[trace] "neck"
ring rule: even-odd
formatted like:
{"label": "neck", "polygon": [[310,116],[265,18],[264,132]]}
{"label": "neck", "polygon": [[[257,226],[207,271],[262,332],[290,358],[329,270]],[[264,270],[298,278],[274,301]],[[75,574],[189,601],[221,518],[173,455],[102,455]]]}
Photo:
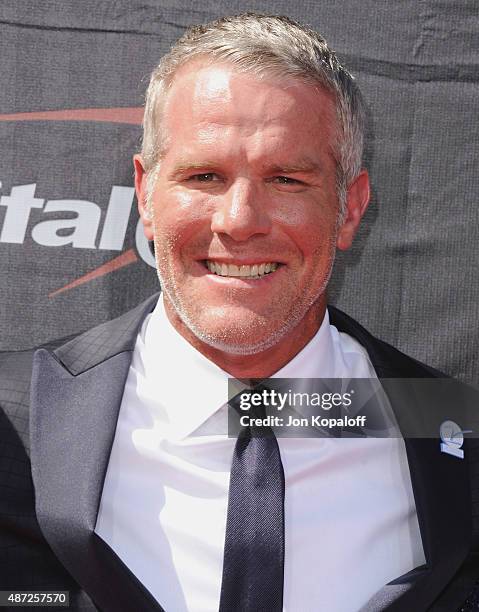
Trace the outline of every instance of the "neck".
{"label": "neck", "polygon": [[265,378],[269,377],[279,370],[295,357],[317,332],[324,318],[326,307],[326,297],[324,293],[320,299],[312,306],[298,325],[273,346],[257,353],[246,355],[226,352],[211,346],[198,338],[182,321],[168,299],[164,300],[166,314],[171,324],[192,346],[206,357],[232,376],[239,379],[246,378]]}

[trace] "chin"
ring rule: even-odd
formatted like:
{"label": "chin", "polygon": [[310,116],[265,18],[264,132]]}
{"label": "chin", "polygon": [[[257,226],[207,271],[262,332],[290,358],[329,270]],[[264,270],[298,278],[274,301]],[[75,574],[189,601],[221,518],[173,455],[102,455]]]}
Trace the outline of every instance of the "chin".
{"label": "chin", "polygon": [[184,313],[179,313],[184,323],[195,336],[203,343],[221,352],[237,355],[251,355],[260,353],[272,347],[285,337],[292,327],[285,321],[279,321],[273,326],[270,319],[257,316],[245,318],[215,317],[214,321],[193,319]]}

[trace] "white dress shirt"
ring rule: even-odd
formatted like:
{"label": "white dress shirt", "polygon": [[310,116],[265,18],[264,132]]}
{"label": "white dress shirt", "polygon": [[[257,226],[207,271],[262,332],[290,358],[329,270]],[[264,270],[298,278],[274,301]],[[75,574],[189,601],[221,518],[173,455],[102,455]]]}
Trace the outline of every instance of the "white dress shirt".
{"label": "white dress shirt", "polygon": [[[231,461],[235,440],[226,436],[227,422],[228,374],[195,350],[169,323],[161,297],[153,313],[146,318],[136,343],[124,393],[95,529],[96,533],[106,541],[167,612],[214,612],[219,606]],[[378,439],[278,438],[285,475],[285,540],[284,609],[288,612],[326,610],[330,612],[354,612],[386,583],[425,562],[404,444],[402,439]],[[307,345],[274,376],[285,378],[362,378],[376,376],[365,350],[357,341],[330,325],[327,312],[320,329]]]}

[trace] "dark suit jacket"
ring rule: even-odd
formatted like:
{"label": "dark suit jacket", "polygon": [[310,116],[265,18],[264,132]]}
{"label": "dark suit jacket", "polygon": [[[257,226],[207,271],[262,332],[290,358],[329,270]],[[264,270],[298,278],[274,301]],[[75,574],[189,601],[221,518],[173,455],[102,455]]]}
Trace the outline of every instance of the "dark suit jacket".
{"label": "dark suit jacket", "polygon": [[[0,590],[17,589],[69,590],[72,609],[137,612],[162,609],[110,548],[94,533],[94,529],[124,386],[137,334],[143,320],[156,304],[157,295],[126,314],[58,345],[53,344],[37,351],[32,361],[32,351],[0,354]],[[471,505],[468,463],[439,452],[439,441],[430,439],[407,439],[406,447],[417,511],[427,564],[387,584],[363,609],[369,611],[384,610],[409,612],[425,610],[454,611],[468,598],[467,609],[474,610],[474,597],[479,597],[479,589],[472,590],[479,573],[477,556],[469,554],[471,543]],[[367,350],[379,377],[431,377],[439,374],[373,337],[357,323],[338,310],[329,308],[332,325],[356,338]]]}

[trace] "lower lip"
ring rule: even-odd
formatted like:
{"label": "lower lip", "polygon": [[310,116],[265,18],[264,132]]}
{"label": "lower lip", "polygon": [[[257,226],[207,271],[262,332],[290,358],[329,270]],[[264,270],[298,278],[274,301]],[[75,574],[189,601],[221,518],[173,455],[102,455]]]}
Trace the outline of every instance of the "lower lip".
{"label": "lower lip", "polygon": [[202,264],[206,279],[221,286],[225,286],[231,288],[264,288],[277,278],[281,276],[286,265],[280,265],[275,271],[258,278],[242,277],[223,276],[212,273]]}

